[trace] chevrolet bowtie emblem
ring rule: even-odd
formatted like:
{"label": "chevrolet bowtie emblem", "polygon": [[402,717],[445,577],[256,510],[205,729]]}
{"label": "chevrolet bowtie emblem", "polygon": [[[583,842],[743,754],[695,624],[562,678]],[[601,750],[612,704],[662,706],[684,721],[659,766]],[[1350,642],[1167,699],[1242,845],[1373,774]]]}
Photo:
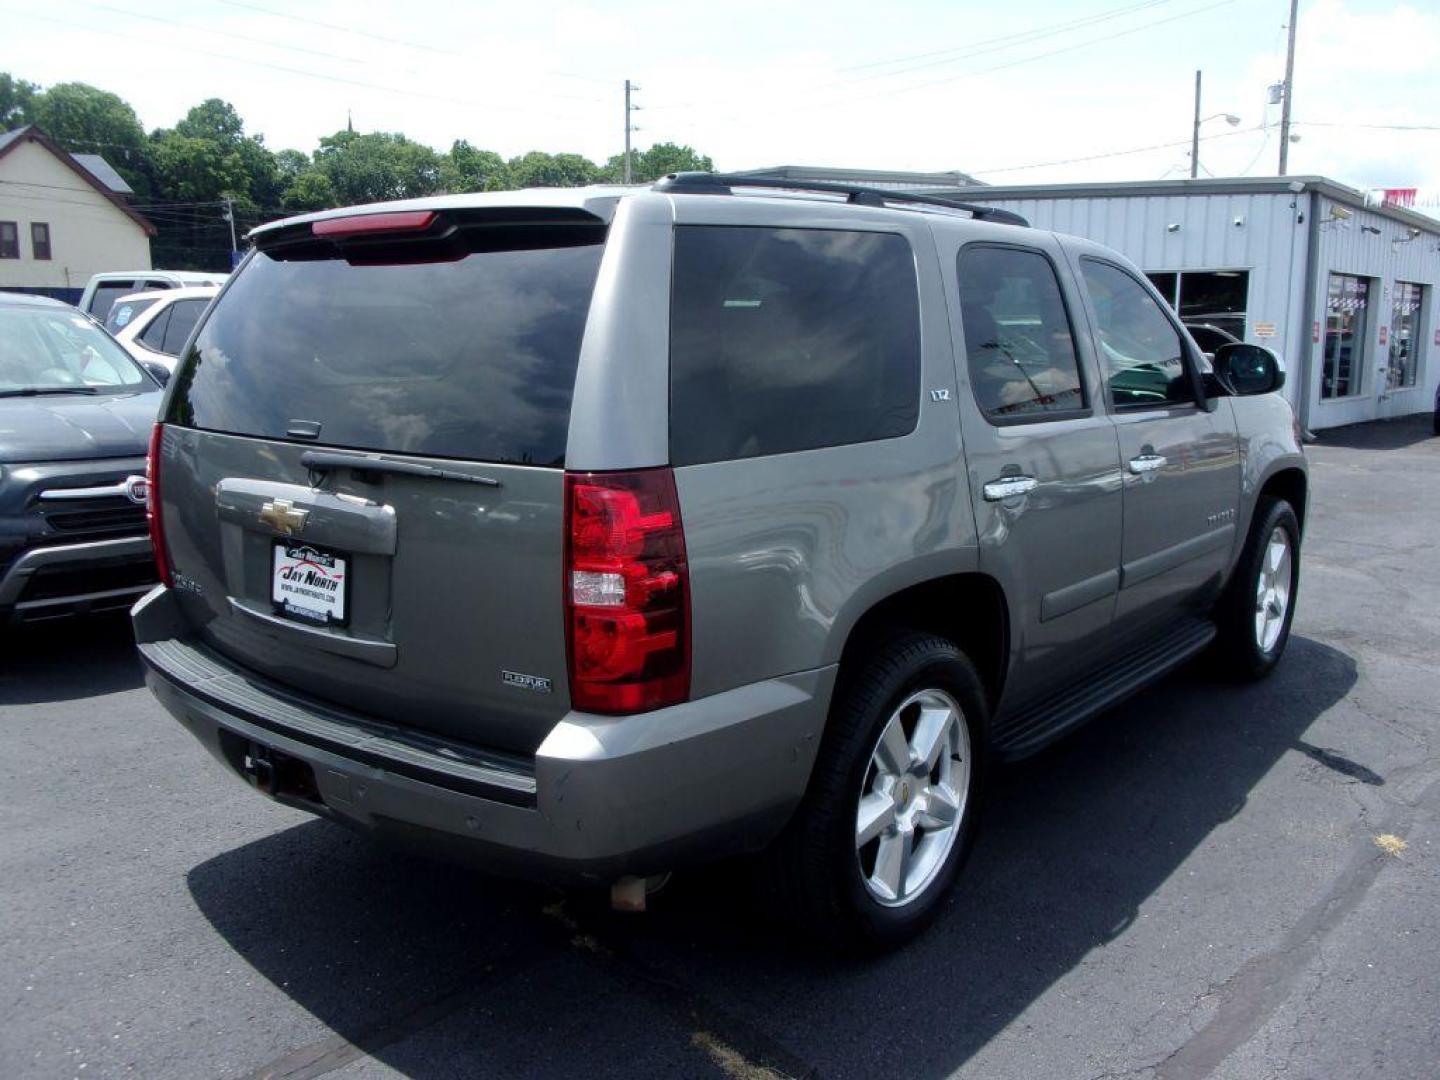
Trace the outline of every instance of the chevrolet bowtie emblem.
{"label": "chevrolet bowtie emblem", "polygon": [[288,536],[298,534],[303,528],[308,517],[308,511],[295,508],[291,501],[280,499],[264,502],[259,514],[259,520],[281,534]]}

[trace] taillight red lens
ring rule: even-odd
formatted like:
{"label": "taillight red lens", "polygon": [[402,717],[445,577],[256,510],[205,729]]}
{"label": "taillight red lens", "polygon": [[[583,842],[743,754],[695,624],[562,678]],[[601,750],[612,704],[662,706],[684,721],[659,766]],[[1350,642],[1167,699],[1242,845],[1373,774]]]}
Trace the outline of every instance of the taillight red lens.
{"label": "taillight red lens", "polygon": [[566,598],[571,697],[574,708],[599,713],[635,713],[678,703],[688,698],[690,682],[688,572],[678,499],[671,469],[659,468],[627,473],[566,473]]}
{"label": "taillight red lens", "polygon": [[163,435],[163,424],[157,422],[152,429],[146,461],[146,515],[150,540],[161,583],[167,587],[174,587],[165,540],[161,513],[160,458]]}

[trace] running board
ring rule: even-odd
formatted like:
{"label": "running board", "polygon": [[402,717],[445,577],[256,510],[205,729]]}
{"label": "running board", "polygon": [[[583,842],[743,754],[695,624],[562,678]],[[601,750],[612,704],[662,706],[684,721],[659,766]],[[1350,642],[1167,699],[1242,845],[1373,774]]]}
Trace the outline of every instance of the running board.
{"label": "running board", "polygon": [[1179,666],[1203,650],[1216,635],[1216,627],[1208,620],[1192,618],[1173,626],[1075,686],[1066,688],[1014,714],[1001,714],[992,726],[992,745],[997,755],[1011,761],[1030,755],[1092,717],[1111,708]]}

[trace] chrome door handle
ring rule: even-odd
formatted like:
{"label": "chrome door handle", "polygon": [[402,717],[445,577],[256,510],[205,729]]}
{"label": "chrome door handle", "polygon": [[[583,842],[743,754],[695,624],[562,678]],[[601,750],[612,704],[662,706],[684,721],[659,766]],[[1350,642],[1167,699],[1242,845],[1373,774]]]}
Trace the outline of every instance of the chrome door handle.
{"label": "chrome door handle", "polygon": [[1161,469],[1168,463],[1165,456],[1153,454],[1143,454],[1129,460],[1129,467],[1131,472],[1138,475],[1156,471]]}
{"label": "chrome door handle", "polygon": [[1015,496],[1026,494],[1038,486],[1038,482],[1033,476],[1015,475],[1005,477],[985,483],[983,487],[983,496],[986,501],[1000,501]]}

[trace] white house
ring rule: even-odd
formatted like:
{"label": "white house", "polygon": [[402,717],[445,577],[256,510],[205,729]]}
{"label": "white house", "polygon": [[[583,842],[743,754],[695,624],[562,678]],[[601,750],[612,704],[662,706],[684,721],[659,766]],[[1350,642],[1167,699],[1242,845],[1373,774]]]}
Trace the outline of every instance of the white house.
{"label": "white house", "polygon": [[0,135],[0,289],[23,289],[75,300],[91,275],[101,271],[151,269],[150,238],[157,232],[154,225],[125,202],[131,190],[100,155],[71,155],[60,148],[37,127],[26,126]]}

